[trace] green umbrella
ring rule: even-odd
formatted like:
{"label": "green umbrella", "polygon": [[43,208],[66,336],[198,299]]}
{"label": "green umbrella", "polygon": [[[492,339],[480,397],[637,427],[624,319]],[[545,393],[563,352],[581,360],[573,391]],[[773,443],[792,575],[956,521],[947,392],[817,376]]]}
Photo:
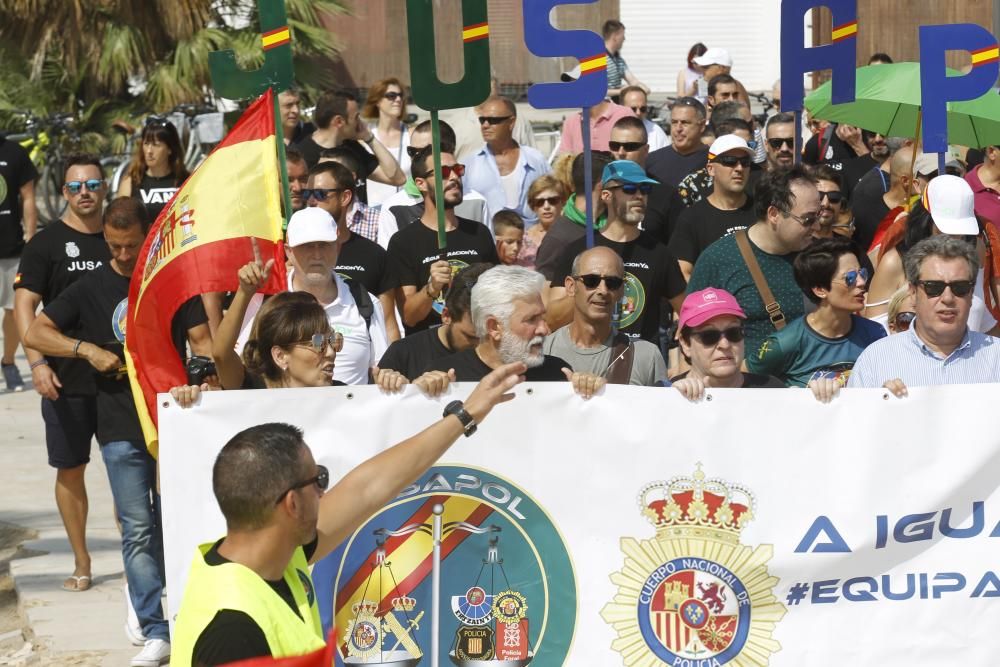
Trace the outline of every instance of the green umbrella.
{"label": "green umbrella", "polygon": [[[831,104],[831,82],[824,83],[805,98],[804,104],[812,117],[855,126],[887,136],[917,138],[920,132],[921,92],[919,63],[905,62],[857,68],[856,100],[850,103]],[[973,101],[948,103],[948,143],[977,148],[1000,143],[1000,96],[992,91]],[[959,72],[949,69],[948,76],[959,76]]]}

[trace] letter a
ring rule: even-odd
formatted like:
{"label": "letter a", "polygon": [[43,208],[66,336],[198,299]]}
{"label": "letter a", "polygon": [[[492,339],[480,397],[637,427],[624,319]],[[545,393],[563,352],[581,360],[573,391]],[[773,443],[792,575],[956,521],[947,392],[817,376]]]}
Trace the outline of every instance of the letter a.
{"label": "letter a", "polygon": [[[781,11],[781,70],[782,100],[781,111],[797,111],[803,109],[804,91],[803,75],[807,72],[832,69],[832,80],[831,103],[838,104],[855,101],[856,71],[856,37],[858,26],[856,0],[782,0]],[[804,12],[819,6],[827,6],[832,14],[832,43],[810,48],[804,47]]]}
{"label": "letter a", "polygon": [[264,52],[264,62],[259,69],[251,71],[242,70],[237,63],[233,50],[209,52],[209,67],[213,87],[220,96],[229,99],[243,99],[258,96],[271,87],[276,93],[286,89],[291,85],[294,75],[290,30],[283,0],[257,0],[261,30],[261,41]]}
{"label": "letter a", "polygon": [[[851,549],[827,516],[818,516],[796,548],[794,553],[851,553]],[[815,543],[822,533],[829,542]]]}
{"label": "letter a", "polygon": [[486,0],[462,0],[464,77],[457,82],[445,84],[438,77],[435,50],[434,0],[407,0],[407,24],[410,60],[410,73],[413,97],[416,104],[427,111],[476,106],[489,96],[491,73],[490,68],[489,29]]}
{"label": "letter a", "polygon": [[571,4],[589,4],[598,0],[523,0],[524,36],[526,46],[535,55],[541,57],[576,57],[580,62],[580,77],[571,83],[541,83],[531,86],[527,92],[530,105],[536,109],[577,107],[589,107],[599,104],[607,95],[607,57],[603,39],[594,32],[581,30],[561,31],[554,28],[549,19],[552,9],[558,5]]}
{"label": "letter a", "polygon": [[[921,96],[923,119],[923,152],[942,153],[948,151],[947,110],[948,102],[976,99],[990,91],[1000,72],[998,44],[992,33],[980,26],[973,24],[921,26],[919,32],[920,48]],[[973,70],[964,76],[948,76],[945,64],[945,55],[948,50],[963,50],[971,53]]]}

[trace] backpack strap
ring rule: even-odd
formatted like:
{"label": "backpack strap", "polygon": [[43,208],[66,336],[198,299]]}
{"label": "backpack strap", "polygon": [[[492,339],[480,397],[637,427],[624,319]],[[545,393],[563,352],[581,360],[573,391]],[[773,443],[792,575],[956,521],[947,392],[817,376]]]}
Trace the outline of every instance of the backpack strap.
{"label": "backpack strap", "polygon": [[618,332],[614,337],[609,365],[605,373],[605,378],[609,384],[629,384],[634,357],[634,345],[628,336]]}
{"label": "backpack strap", "polygon": [[742,229],[734,234],[738,248],[764,304],[765,309],[774,328],[779,331],[785,327],[786,320],[780,306],[769,287],[767,281],[751,248],[747,231]]}
{"label": "backpack strap", "polygon": [[347,284],[350,292],[359,310],[359,313],[364,320],[366,325],[366,330],[371,329],[371,321],[374,314],[374,307],[370,296],[366,289],[359,281],[341,276]]}

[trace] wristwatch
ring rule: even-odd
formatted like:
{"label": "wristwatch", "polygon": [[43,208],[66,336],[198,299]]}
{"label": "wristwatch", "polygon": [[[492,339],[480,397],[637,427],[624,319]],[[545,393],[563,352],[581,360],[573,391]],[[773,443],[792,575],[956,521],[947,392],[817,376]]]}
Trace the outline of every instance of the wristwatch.
{"label": "wristwatch", "polygon": [[451,415],[455,415],[463,425],[464,434],[467,438],[477,431],[477,425],[474,419],[464,408],[463,401],[456,400],[449,403],[445,408],[443,414],[443,418]]}

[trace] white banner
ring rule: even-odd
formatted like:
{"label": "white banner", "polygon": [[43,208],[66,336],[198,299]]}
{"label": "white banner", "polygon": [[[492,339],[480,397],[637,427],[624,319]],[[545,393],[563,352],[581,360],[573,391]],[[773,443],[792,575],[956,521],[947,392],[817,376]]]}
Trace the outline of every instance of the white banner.
{"label": "white banner", "polygon": [[[1000,431],[994,410],[1000,403],[1000,385],[915,388],[902,400],[878,390],[847,390],[830,405],[818,404],[807,390],[718,390],[694,405],[671,389],[612,387],[587,402],[572,394],[567,383],[518,386],[516,399],[495,409],[473,437],[460,439],[438,464],[315,568],[313,575],[325,623],[336,622],[341,651],[352,663],[426,654],[421,664],[430,665],[432,608],[440,610],[440,665],[503,657],[513,665],[709,665],[994,664],[1000,618]],[[403,396],[386,396],[373,387],[216,392],[184,411],[160,396],[161,477],[171,617],[176,612],[195,545],[217,539],[226,532],[211,489],[211,463],[228,438],[246,427],[275,420],[300,425],[318,463],[329,466],[333,482],[358,463],[437,420],[444,403],[472,389],[467,385],[434,402],[411,388]],[[443,507],[440,587],[432,586],[433,506]]]}

